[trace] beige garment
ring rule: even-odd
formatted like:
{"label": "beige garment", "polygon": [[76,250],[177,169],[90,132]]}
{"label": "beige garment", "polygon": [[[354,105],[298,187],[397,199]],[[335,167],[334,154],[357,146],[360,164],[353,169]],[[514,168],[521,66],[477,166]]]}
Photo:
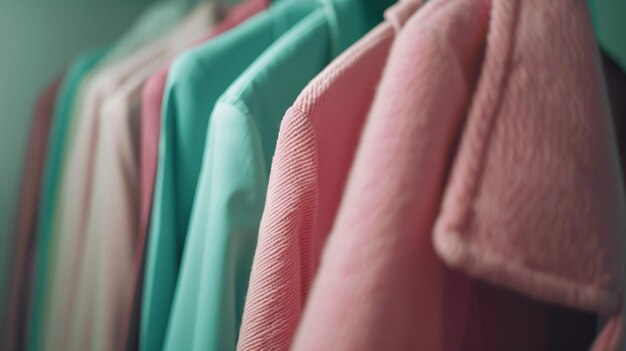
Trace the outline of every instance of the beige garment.
{"label": "beige garment", "polygon": [[219,15],[219,7],[205,2],[198,5],[184,21],[164,38],[150,48],[155,55],[125,80],[122,84],[103,100],[98,113],[94,118],[93,167],[89,192],[91,196],[85,203],[84,209],[85,217],[83,227],[85,239],[78,284],[77,304],[71,316],[69,350],[115,350],[123,348],[125,331],[130,317],[133,290],[137,280],[135,263],[136,243],[139,227],[139,159],[140,97],[145,81],[161,67],[211,29]]}
{"label": "beige garment", "polygon": [[45,345],[46,350],[65,350],[68,336],[69,314],[73,307],[79,269],[80,256],[82,251],[84,217],[86,213],[84,205],[88,196],[87,187],[91,168],[91,156],[94,134],[92,127],[93,116],[103,98],[146,61],[146,57],[153,53],[152,42],[179,22],[179,18],[189,11],[185,2],[172,5],[164,2],[157,10],[147,14],[128,35],[123,38],[99,65],[97,69],[87,77],[79,90],[71,113],[65,160],[60,166],[59,183],[59,195],[56,201],[49,235],[54,241],[55,252],[51,252],[53,271],[50,272],[50,286],[46,287],[47,300],[43,312],[43,321],[40,345]]}

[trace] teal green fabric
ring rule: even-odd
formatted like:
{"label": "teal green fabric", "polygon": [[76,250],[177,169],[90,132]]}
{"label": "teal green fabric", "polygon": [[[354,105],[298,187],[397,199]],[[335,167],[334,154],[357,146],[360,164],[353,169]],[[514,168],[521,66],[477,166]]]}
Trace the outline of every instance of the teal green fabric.
{"label": "teal green fabric", "polygon": [[39,207],[39,232],[38,230],[35,275],[35,280],[33,284],[33,300],[31,306],[30,328],[28,342],[28,350],[38,350],[43,349],[42,345],[38,345],[42,331],[43,305],[46,292],[45,286],[48,286],[49,259],[51,240],[47,230],[41,228],[50,228],[52,203],[57,195],[57,186],[60,174],[59,166],[61,162],[65,147],[64,141],[68,133],[67,123],[74,103],[74,98],[84,78],[103,58],[107,52],[108,48],[95,50],[79,57],[71,66],[64,79],[55,103],[54,116],[50,132],[49,143],[42,186],[41,199]]}
{"label": "teal green fabric", "polygon": [[169,319],[172,300],[177,283],[181,257],[185,244],[188,224],[201,165],[208,121],[215,102],[231,83],[268,47],[282,34],[313,10],[315,3],[301,0],[284,0],[232,30],[199,47],[186,52],[175,60],[170,69],[163,103],[158,165],[148,244],[142,306],[141,329],[141,350],[162,350]]}
{"label": "teal green fabric", "polygon": [[394,1],[333,0],[317,9],[284,35],[255,61],[228,89],[217,102],[210,119],[202,166],[176,293],[166,338],[165,350],[234,350],[236,347],[260,222],[264,207],[269,173],[282,117],[301,91],[334,57],[368,32],[371,28],[382,20],[383,10]]}
{"label": "teal green fabric", "polygon": [[597,39],[602,49],[613,59],[620,64],[621,68],[626,71],[626,20],[624,16],[626,15],[626,0],[589,0],[589,5],[593,20]]}
{"label": "teal green fabric", "polygon": [[149,8],[128,33],[117,43],[109,49],[86,54],[77,60],[64,80],[64,84],[56,102],[54,121],[51,130],[42,186],[42,199],[39,207],[35,277],[33,288],[33,299],[31,306],[30,327],[28,341],[28,350],[44,350],[46,345],[41,345],[45,326],[55,322],[46,320],[49,307],[48,296],[53,280],[55,257],[57,250],[56,239],[52,233],[53,223],[55,219],[55,205],[59,196],[58,189],[63,172],[66,150],[70,142],[73,111],[78,93],[87,77],[98,68],[123,57],[140,46],[164,33],[178,23],[197,0],[186,0],[180,1],[173,0],[158,3]]}

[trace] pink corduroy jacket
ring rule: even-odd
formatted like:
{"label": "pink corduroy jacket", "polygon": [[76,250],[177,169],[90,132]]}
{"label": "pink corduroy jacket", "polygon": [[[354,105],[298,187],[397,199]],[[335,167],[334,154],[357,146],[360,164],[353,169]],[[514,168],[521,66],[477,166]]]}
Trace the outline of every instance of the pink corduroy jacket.
{"label": "pink corduroy jacket", "polygon": [[400,3],[386,14],[387,19],[335,60],[306,87],[283,118],[270,174],[266,205],[263,214],[238,343],[238,350],[287,350],[294,334],[327,236],[331,229],[362,128],[379,81],[392,43],[404,20],[418,8],[421,1],[409,0]]}
{"label": "pink corduroy jacket", "polygon": [[[505,296],[512,291],[530,300],[593,313],[606,319],[591,350],[623,350],[624,235],[626,230],[624,193],[595,40],[585,0],[432,0],[411,18],[395,41],[359,147],[336,220],[325,249],[321,264],[294,342],[294,350],[365,350],[410,349],[421,350],[550,349],[550,334],[539,344],[533,342],[541,330],[525,335],[523,329],[515,336],[527,344],[525,348],[495,334],[506,325],[495,325],[483,316],[500,314],[497,309],[514,306],[516,300]],[[500,316],[505,324],[521,316],[513,314]]]}

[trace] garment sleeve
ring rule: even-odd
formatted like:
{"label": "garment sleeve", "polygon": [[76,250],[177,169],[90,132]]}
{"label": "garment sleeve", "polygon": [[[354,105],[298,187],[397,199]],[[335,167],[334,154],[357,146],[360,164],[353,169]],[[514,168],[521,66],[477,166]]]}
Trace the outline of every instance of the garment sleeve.
{"label": "garment sleeve", "polygon": [[211,118],[196,200],[192,211],[189,235],[183,254],[181,271],[165,346],[167,350],[196,349],[213,349],[218,350],[235,349],[259,226],[264,204],[267,184],[267,172],[259,133],[251,117],[247,115],[247,110],[242,104],[218,102]]}

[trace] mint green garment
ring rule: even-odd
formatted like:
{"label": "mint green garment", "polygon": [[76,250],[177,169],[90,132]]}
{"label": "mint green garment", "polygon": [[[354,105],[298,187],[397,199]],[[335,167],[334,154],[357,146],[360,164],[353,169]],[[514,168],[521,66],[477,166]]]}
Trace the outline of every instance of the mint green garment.
{"label": "mint green garment", "polygon": [[359,39],[383,19],[383,10],[394,1],[335,0],[326,2],[277,41],[238,78],[218,100],[211,116],[198,188],[192,214],[187,242],[184,249],[181,271],[166,338],[165,350],[232,350],[236,348],[244,305],[260,222],[264,207],[269,173],[282,117],[304,87],[337,55]]}
{"label": "mint green garment", "polygon": [[597,39],[603,50],[610,55],[610,57],[620,64],[622,70],[626,70],[626,21],[624,17],[626,14],[626,0],[589,0],[589,5],[593,21]]}
{"label": "mint green garment", "polygon": [[51,130],[42,186],[42,199],[39,207],[35,280],[33,286],[33,299],[31,305],[28,347],[30,351],[45,349],[43,342],[44,329],[48,323],[56,323],[48,320],[49,303],[48,299],[54,279],[56,256],[58,249],[55,236],[52,232],[53,224],[55,220],[55,205],[60,195],[58,190],[63,171],[67,147],[72,136],[73,114],[79,92],[90,75],[104,65],[122,58],[142,45],[164,33],[178,23],[197,0],[171,0],[166,2],[160,2],[151,6],[124,37],[109,49],[86,54],[77,60],[64,80],[64,85],[56,103],[54,121]]}
{"label": "mint green garment", "polygon": [[178,57],[171,66],[163,102],[158,165],[148,244],[141,316],[141,350],[162,350],[180,265],[180,261],[186,238],[188,223],[203,155],[207,125],[215,102],[231,83],[268,47],[281,35],[312,11],[316,4],[312,2],[299,0],[284,0],[230,31],[197,48],[193,49]]}

